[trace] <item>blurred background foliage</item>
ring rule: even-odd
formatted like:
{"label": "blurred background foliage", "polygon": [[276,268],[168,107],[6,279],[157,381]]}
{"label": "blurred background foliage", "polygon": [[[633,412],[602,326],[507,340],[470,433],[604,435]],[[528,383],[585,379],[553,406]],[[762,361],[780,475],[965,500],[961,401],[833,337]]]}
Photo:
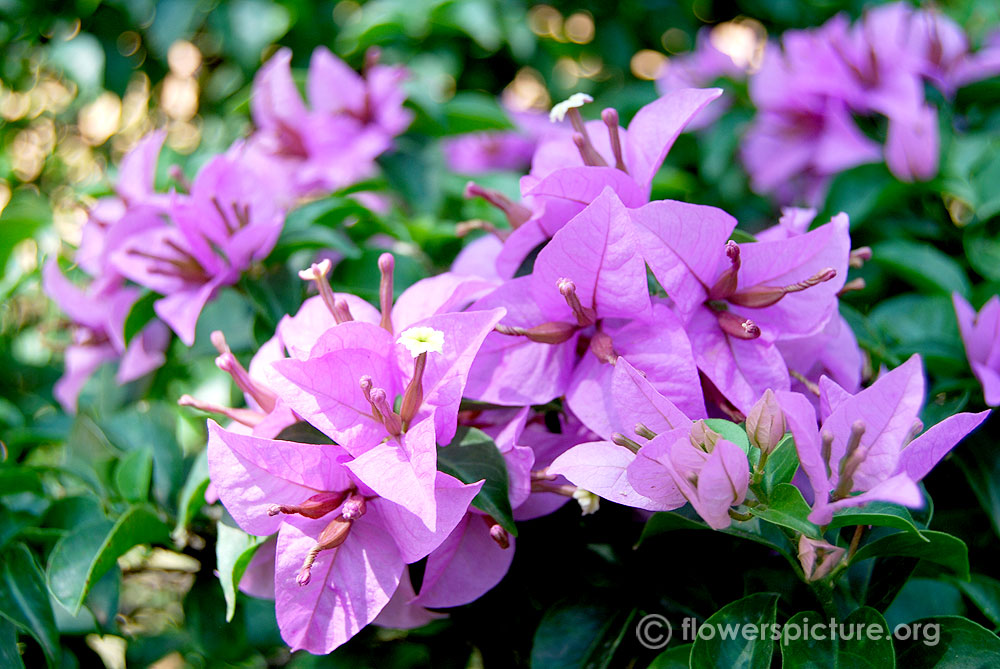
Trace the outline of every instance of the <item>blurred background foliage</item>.
{"label": "blurred background foliage", "polygon": [[[632,517],[627,509],[610,509],[585,527],[571,510],[525,526],[512,572],[502,585],[460,615],[409,635],[371,628],[331,657],[289,656],[276,632],[272,603],[239,597],[235,623],[225,625],[226,602],[217,580],[214,535],[218,509],[200,509],[206,483],[203,418],[175,406],[180,393],[237,400],[205,335],[223,323],[234,351],[251,352],[274,329],[250,291],[228,290],[206,311],[193,349],[174,342],[167,364],[151,378],[120,387],[107,368],[88,385],[86,410],[74,418],[59,412],[50,392],[62,369],[61,350],[68,341],[66,322],[40,291],[41,259],[77,243],[88,206],[107,192],[121,156],[154,127],[169,130],[161,170],[176,162],[188,174],[249,129],[249,87],[256,69],[281,45],[294,49],[293,65],[304,70],[314,47],[324,44],[357,68],[371,46],[412,71],[407,91],[417,120],[392,153],[380,159],[386,181],[405,197],[399,208],[369,229],[349,231],[335,279],[363,295],[374,286],[374,250],[365,242],[373,232],[389,233],[411,257],[396,260],[399,288],[446,266],[460,247],[453,225],[469,218],[497,218],[483,203],[462,198],[466,177],[446,172],[438,137],[509,125],[496,99],[512,110],[544,110],[576,90],[593,94],[599,108],[614,105],[625,119],[656,96],[654,81],[675,56],[693,48],[698,30],[715,25],[749,25],[756,39],[821,23],[841,11],[857,17],[868,4],[860,0],[799,2],[791,0],[643,0],[534,3],[498,0],[391,0],[320,2],[301,0],[78,0],[74,2],[0,0],[0,429],[6,466],[0,467],[0,546],[5,566],[22,562],[39,580],[17,589],[4,570],[0,597],[49,598],[36,558],[10,542],[16,536],[43,554],[80,527],[122,546],[121,559],[79,534],[79,549],[109,557],[113,566],[92,588],[76,617],[54,604],[54,618],[24,622],[13,607],[0,616],[0,642],[27,624],[34,641],[24,659],[66,666],[118,665],[126,652],[130,664],[288,666],[513,666],[552,646],[579,650],[601,645],[608,661],[637,654],[619,604],[638,593],[671,593],[671,598],[717,608],[742,588],[796,591],[799,585],[765,569],[766,551],[722,535],[684,544],[684,560],[711,564],[725,554],[747,566],[713,582],[670,583],[655,550],[624,552],[613,538]],[[820,218],[845,208],[851,215],[856,245],[871,244],[880,252],[860,273],[868,287],[848,296],[846,315],[876,369],[921,352],[933,381],[928,421],[982,402],[958,338],[949,293],[967,294],[977,307],[1000,288],[1000,246],[996,232],[1000,170],[1000,81],[985,81],[961,92],[952,111],[970,133],[944,139],[942,175],[929,184],[901,185],[880,165],[862,166],[836,178]],[[728,83],[741,102],[716,125],[681,138],[654,184],[654,194],[724,207],[751,231],[775,222],[779,209],[751,191],[735,156],[741,130],[751,116],[744,84]],[[952,494],[936,515],[971,546],[974,571],[997,575],[1000,504],[1000,461],[988,436],[979,438],[929,480]],[[961,613],[990,624],[955,584],[916,578],[898,600],[889,622],[913,620],[927,613]],[[959,0],[938,5],[964,27],[975,45],[1000,22],[1000,5],[991,1]],[[304,289],[281,273],[266,278],[278,291],[277,308],[296,309]],[[492,172],[476,179],[516,196],[517,174]],[[651,594],[625,608],[663,609]],[[128,549],[139,542],[173,547]],[[248,326],[233,328],[242,313]]]}

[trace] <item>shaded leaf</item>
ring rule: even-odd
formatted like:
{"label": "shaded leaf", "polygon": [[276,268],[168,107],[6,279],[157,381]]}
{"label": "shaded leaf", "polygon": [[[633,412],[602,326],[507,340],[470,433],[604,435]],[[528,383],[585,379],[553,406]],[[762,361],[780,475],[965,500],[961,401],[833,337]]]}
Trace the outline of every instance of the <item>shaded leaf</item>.
{"label": "shaded leaf", "polygon": [[116,563],[117,558],[135,545],[167,541],[169,535],[168,528],[151,507],[144,505],[134,505],[114,522],[106,519],[79,527],[67,533],[55,546],[49,556],[47,574],[49,588],[58,601],[72,613],[77,613],[92,585],[109,569]]}
{"label": "shaded leaf", "polygon": [[226,603],[226,621],[230,623],[235,612],[236,596],[239,584],[245,570],[257,549],[268,538],[252,536],[221,521],[217,525],[216,561],[219,580],[223,591]]}
{"label": "shaded leaf", "polygon": [[0,571],[0,616],[35,638],[40,645],[50,666],[55,665],[59,654],[58,634],[43,575],[28,548],[20,543],[13,546],[3,554],[2,565]]}
{"label": "shaded leaf", "polygon": [[517,536],[509,499],[509,482],[507,469],[502,455],[493,440],[481,430],[460,425],[455,436],[448,446],[438,448],[438,469],[466,483],[473,483],[485,479],[483,487],[473,500],[472,505],[490,515],[505,529],[513,535]]}
{"label": "shaded leaf", "polygon": [[716,631],[709,640],[700,633],[694,642],[691,654],[691,667],[725,667],[735,669],[766,669],[770,667],[774,644],[769,635],[764,639],[757,638],[764,624],[772,629],[775,623],[778,595],[774,593],[758,593],[728,604],[708,618],[702,625]]}

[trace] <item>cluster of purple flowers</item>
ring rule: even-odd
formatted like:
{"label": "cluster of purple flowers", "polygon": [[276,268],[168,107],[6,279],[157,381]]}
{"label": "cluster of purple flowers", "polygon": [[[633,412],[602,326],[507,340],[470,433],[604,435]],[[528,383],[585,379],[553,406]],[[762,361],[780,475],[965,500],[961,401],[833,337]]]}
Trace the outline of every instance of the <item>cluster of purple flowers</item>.
{"label": "cluster of purple flowers", "polygon": [[[377,52],[370,52],[362,77],[323,47],[313,53],[307,86],[311,107],[307,109],[290,74],[290,51],[281,49],[259,72],[254,83],[252,115],[256,131],[206,163],[190,183],[176,166],[170,173],[175,185],[166,194],[154,191],[157,161],[166,134],[157,131],[143,139],[122,161],[114,195],[99,200],[90,211],[74,261],[92,280],[82,289],[65,277],[53,258],[44,270],[45,290],[73,320],[73,342],[66,354],[66,373],[56,387],[56,397],[68,412],[75,410],[77,397],[86,379],[104,362],[119,359],[118,380],[126,382],[140,377],[162,365],[171,330],[187,345],[192,345],[200,312],[222,287],[236,283],[245,270],[268,255],[281,233],[286,212],[301,200],[355,183],[376,171],[375,160],[409,124],[412,114],[402,107],[404,68],[377,64]],[[154,304],[157,317],[129,342],[123,341],[124,321],[143,292],[137,285],[161,296]]]}
{"label": "cluster of purple flowers", "polygon": [[[942,95],[951,98],[960,87],[1000,74],[1000,33],[990,37],[979,51],[973,51],[962,28],[933,8],[916,8],[902,1],[873,8],[854,24],[844,15],[837,15],[820,27],[784,32],[779,43],[767,43],[761,61],[749,75],[700,34],[696,51],[673,60],[660,82],[661,91],[711,84],[717,77],[748,80],[750,98],[758,113],[743,137],[741,156],[755,191],[774,195],[781,203],[820,203],[833,176],[846,169],[883,160],[898,179],[905,181],[926,181],[937,175],[940,143],[938,111],[925,95],[925,85],[931,85]],[[879,120],[865,133],[855,119],[866,118]]]}
{"label": "cluster of purple flowers", "polygon": [[[678,135],[722,93],[717,89],[676,89],[638,111],[626,129],[611,107],[587,123],[579,111],[591,98],[579,93],[551,109],[552,131],[538,135],[519,201],[470,182],[466,195],[484,198],[505,214],[509,229],[479,223],[488,233],[466,246],[449,272],[417,282],[396,298],[393,291],[394,257],[383,253],[378,308],[353,295],[332,291],[330,259],[315,263],[299,274],[319,291],[282,322],[245,368],[233,354],[222,332],[212,333],[218,364],[245,394],[246,406],[232,409],[185,395],[180,402],[227,418],[227,427],[209,421],[210,492],[245,532],[270,539],[259,547],[239,586],[251,595],[274,598],[279,628],[291,648],[328,653],[371,623],[400,629],[418,626],[484,594],[505,577],[516,545],[508,524],[473,502],[485,486],[440,472],[438,456],[474,428],[491,438],[505,463],[514,521],[548,515],[573,498],[585,514],[596,512],[600,498],[646,511],[670,511],[689,503],[709,527],[725,530],[763,500],[758,486],[768,457],[790,431],[803,473],[794,482],[812,505],[809,521],[824,527],[840,509],[880,500],[918,508],[924,501],[917,482],[988,414],[957,414],[924,432],[918,416],[925,397],[922,363],[917,355],[862,390],[862,352],[838,309],[839,296],[857,286],[846,275],[872,255],[869,248],[852,249],[846,214],[812,228],[815,210],[787,208],[779,222],[750,241],[734,234],[737,220],[717,207],[650,198],[651,183]],[[94,279],[85,292],[73,286],[52,263],[46,269],[46,287],[77,324],[58,398],[70,408],[83,380],[101,361],[121,357],[120,379],[133,378],[161,364],[170,329],[190,346],[202,306],[274,247],[287,210],[303,199],[365,179],[375,168],[374,160],[410,122],[399,86],[403,71],[368,62],[363,78],[320,49],[309,71],[307,108],[290,77],[288,52],[279,52],[258,74],[252,108],[256,133],[206,164],[192,182],[163,195],[151,186],[163,135],[151,135],[124,161],[116,197],[100,201],[88,223],[76,262]],[[786,58],[753,86],[777,96],[773,113],[850,121],[849,109],[877,110],[910,135],[913,122],[892,82],[909,91],[920,76],[954,88],[976,70],[940,19],[895,8],[875,11],[853,32],[838,18],[819,31],[844,67],[842,89],[815,82],[807,70],[818,55],[815,34],[786,36]],[[956,297],[970,358],[993,403],[998,389],[997,302],[978,317]],[[868,41],[865,25],[890,20],[927,38],[921,66],[881,52],[894,40]],[[843,550],[802,534],[800,549],[806,578],[822,578],[843,558]],[[140,292],[134,283],[158,294],[155,320],[125,346],[121,324]],[[721,417],[746,426],[747,446],[719,433]],[[900,142],[910,176],[920,176],[909,141]],[[410,581],[410,565],[425,560],[419,582]],[[763,85],[777,75],[793,83]],[[834,139],[838,152],[857,146]],[[927,106],[910,96],[921,117]],[[877,106],[879,96],[901,107]]]}
{"label": "cluster of purple flowers", "polygon": [[[186,396],[182,402],[231,419],[228,429],[210,422],[208,454],[213,490],[240,527],[256,536],[274,536],[256,554],[240,586],[249,594],[274,597],[279,627],[290,646],[321,654],[333,650],[368,624],[407,628],[426,624],[444,609],[473,601],[501,581],[511,562],[515,541],[503,524],[473,502],[484,482],[464,483],[438,469],[438,452],[456,447],[455,434],[475,428],[491,436],[506,464],[510,506],[517,521],[543,516],[575,498],[584,514],[598,510],[599,498],[645,510],[674,510],[688,503],[713,528],[724,529],[743,516],[769,455],[790,430],[803,468],[797,484],[812,502],[811,521],[824,526],[838,509],[880,500],[918,507],[924,502],[917,483],[958,441],[985,419],[987,413],[955,415],[923,433],[918,416],[924,397],[923,367],[918,356],[861,390],[862,353],[836,308],[849,266],[863,262],[871,252],[851,248],[846,215],[808,231],[814,212],[794,209],[752,243],[731,240],[736,221],[718,208],[666,200],[648,202],[650,181],[683,126],[719,94],[718,90],[688,89],[671,93],[642,109],[626,130],[610,108],[599,121],[584,122],[578,109],[588,98],[578,95],[554,108],[553,117],[572,126],[540,141],[519,203],[471,183],[467,191],[500,206],[512,224],[468,244],[449,272],[417,282],[394,300],[392,255],[382,255],[379,308],[329,286],[330,261],[317,262],[300,274],[320,289],[294,316],[287,316],[245,370],[217,332],[218,363],[246,394],[247,408],[219,407]],[[830,573],[834,546],[803,536],[802,555],[809,579]],[[745,424],[749,448],[724,437],[706,419],[723,416]],[[416,588],[407,565],[426,559]],[[307,444],[295,440],[303,422],[315,429]]]}

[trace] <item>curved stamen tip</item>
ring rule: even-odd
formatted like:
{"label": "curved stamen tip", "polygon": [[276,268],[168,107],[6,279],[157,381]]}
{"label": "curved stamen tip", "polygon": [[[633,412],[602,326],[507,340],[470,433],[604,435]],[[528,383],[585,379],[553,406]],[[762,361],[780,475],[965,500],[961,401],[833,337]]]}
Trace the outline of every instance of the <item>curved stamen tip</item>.
{"label": "curved stamen tip", "polygon": [[575,294],[576,288],[575,284],[572,280],[565,278],[560,278],[557,283],[558,288],[560,292],[565,298]]}
{"label": "curved stamen tip", "polygon": [[300,571],[296,578],[296,582],[300,587],[306,585],[310,582],[311,576],[311,567],[303,567]]}
{"label": "curved stamen tip", "polygon": [[728,240],[725,247],[725,252],[727,256],[733,263],[737,262],[740,258],[740,248],[737,242],[733,240]]}
{"label": "curved stamen tip", "polygon": [[606,108],[601,113],[601,117],[607,126],[617,126],[619,123],[619,116],[617,110],[613,108]]}
{"label": "curved stamen tip", "polygon": [[817,282],[823,282],[831,280],[837,276],[837,272],[834,268],[828,267],[821,270],[812,278]]}
{"label": "curved stamen tip", "polygon": [[378,266],[381,272],[390,272],[394,267],[394,256],[390,253],[387,252],[380,255],[378,261]]}
{"label": "curved stamen tip", "polygon": [[466,185],[463,194],[466,199],[471,199],[479,197],[485,198],[487,194],[484,188],[475,182],[470,180]]}
{"label": "curved stamen tip", "polygon": [[363,375],[359,380],[359,384],[361,388],[366,394],[370,393],[373,387],[373,381],[371,376],[367,375]]}
{"label": "curved stamen tip", "polygon": [[300,270],[298,273],[299,277],[304,280],[318,280],[328,274],[332,267],[332,263],[329,259],[325,259],[318,263],[312,263],[310,267],[304,270]]}
{"label": "curved stamen tip", "polygon": [[282,513],[281,506],[276,504],[273,504],[268,507],[267,512],[268,516],[274,516],[278,515]]}
{"label": "curved stamen tip", "polygon": [[866,429],[866,425],[864,421],[859,419],[852,424],[851,429],[852,434],[858,434],[859,436],[864,433]]}
{"label": "curved stamen tip", "polygon": [[220,354],[223,354],[230,351],[225,336],[221,330],[215,330],[210,334],[210,339],[214,347],[218,350]]}
{"label": "curved stamen tip", "polygon": [[746,319],[741,325],[745,333],[749,336],[755,338],[760,336],[761,332],[760,328],[750,319]]}
{"label": "curved stamen tip", "polygon": [[553,106],[549,114],[550,122],[559,122],[563,121],[570,110],[580,107],[587,103],[591,102],[594,100],[589,94],[578,92],[573,94],[567,99]]}

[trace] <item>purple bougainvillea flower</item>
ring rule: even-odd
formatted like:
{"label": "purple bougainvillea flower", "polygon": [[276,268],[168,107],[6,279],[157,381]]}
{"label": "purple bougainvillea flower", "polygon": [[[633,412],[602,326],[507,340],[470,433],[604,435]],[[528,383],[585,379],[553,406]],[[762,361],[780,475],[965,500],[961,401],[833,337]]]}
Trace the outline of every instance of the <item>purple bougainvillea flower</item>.
{"label": "purple bougainvillea flower", "polygon": [[[505,306],[509,313],[498,333],[491,335],[475,364],[470,396],[497,403],[544,403],[565,392],[570,409],[592,429],[598,432],[603,421],[598,389],[609,384],[612,365],[620,354],[639,359],[654,385],[694,416],[704,415],[702,395],[683,324],[664,304],[658,303],[655,311],[649,296],[645,259],[627,209],[610,188],[606,188],[597,198],[560,230],[537,256],[532,275],[511,280],[478,303],[476,307]],[[580,341],[588,341],[588,351],[578,361],[577,348]],[[538,376],[539,384],[524,386],[524,375]]]}
{"label": "purple bougainvillea flower", "polygon": [[124,286],[120,278],[112,276],[94,280],[85,291],[66,279],[54,258],[48,261],[43,270],[43,283],[45,292],[73,321],[73,342],[65,351],[65,372],[54,388],[54,395],[68,413],[75,413],[79,394],[85,382],[104,362],[121,359],[116,378],[122,384],[139,378],[160,367],[165,360],[164,352],[169,342],[169,332],[162,322],[153,320],[128,342],[124,340],[124,326],[126,318],[141,294],[137,288]]}
{"label": "purple bougainvillea flower", "polygon": [[953,294],[953,301],[961,334],[971,368],[982,385],[986,404],[992,406],[1000,406],[1000,296],[993,296],[977,314],[970,304],[958,294]]}
{"label": "purple bougainvillea flower", "polygon": [[122,275],[162,295],[154,304],[157,315],[173,329],[187,346],[193,343],[198,318],[204,306],[222,286],[234,284],[251,263],[263,259],[274,246],[283,226],[284,214],[282,206],[288,197],[283,181],[277,175],[264,173],[265,165],[247,158],[242,145],[237,144],[226,154],[214,158],[199,173],[188,195],[175,194],[167,217],[155,206],[132,207],[109,233],[110,260]]}
{"label": "purple bougainvillea flower", "polygon": [[918,436],[923,428],[918,417],[924,398],[924,380],[921,358],[915,354],[904,364],[879,378],[874,384],[855,395],[848,393],[827,378],[820,381],[822,424],[818,429],[815,410],[807,398],[796,393],[776,392],[795,442],[801,464],[813,489],[814,499],[810,520],[820,525],[828,524],[836,510],[878,500],[919,508],[923,503],[923,497],[917,484],[956,444],[984,420],[989,412],[955,414]]}
{"label": "purple bougainvillea flower", "polygon": [[[319,654],[331,652],[373,620],[384,609],[404,577],[405,565],[423,558],[444,541],[462,518],[482,483],[467,485],[437,472],[433,489],[434,523],[428,528],[407,503],[400,504],[381,495],[376,490],[412,487],[412,481],[399,477],[396,468],[359,468],[346,450],[334,444],[317,445],[261,439],[229,432],[209,422],[209,472],[222,501],[241,528],[253,535],[266,536],[277,532],[275,571],[275,594],[278,625],[287,644]],[[427,420],[409,431],[427,434],[433,443],[433,421]],[[412,494],[397,494],[402,500],[422,493],[414,489]]]}
{"label": "purple bougainvillea flower", "polygon": [[541,141],[533,158],[531,172],[521,180],[522,203],[515,203],[499,193],[470,184],[466,195],[484,197],[505,212],[513,230],[504,240],[504,246],[497,258],[497,268],[502,277],[511,277],[531,250],[552,236],[607,188],[611,188],[625,207],[637,207],[648,202],[652,180],[674,142],[690,119],[722,92],[718,89],[684,89],[670,93],[638,110],[627,131],[620,126],[618,114],[614,109],[604,109],[601,121],[584,122],[577,108],[590,99],[581,93],[553,108],[551,119],[562,123],[568,117],[573,132],[567,132],[563,127]]}
{"label": "purple bougainvillea flower", "polygon": [[558,456],[545,471],[550,474],[564,476],[573,484],[610,501],[646,510],[667,510],[677,508],[685,503],[685,499],[666,473],[661,471],[660,477],[666,487],[654,499],[634,488],[628,473],[637,461],[637,456],[646,446],[648,435],[691,429],[692,421],[671,402],[656,390],[640,371],[633,367],[624,356],[617,360],[613,370],[610,391],[602,400],[612,404],[607,414],[609,420],[605,431],[599,435],[605,440],[581,443]]}
{"label": "purple bougainvillea flower", "polygon": [[403,107],[405,96],[401,84],[406,75],[405,69],[377,64],[378,50],[368,51],[364,76],[358,74],[323,46],[313,51],[306,85],[310,107],[306,107],[292,78],[290,68],[291,50],[281,48],[258,72],[254,81],[251,103],[252,117],[258,129],[252,140],[253,148],[282,163],[294,176],[298,191],[303,194],[318,190],[337,190],[369,176],[375,171],[375,158],[390,148],[394,137],[404,131],[412,119],[412,113]]}
{"label": "purple bougainvillea flower", "polygon": [[747,455],[742,449],[717,435],[702,440],[695,438],[691,428],[674,430],[658,435],[639,450],[634,464],[627,469],[628,480],[636,491],[658,502],[667,508],[677,508],[677,492],[681,497],[681,504],[685,500],[690,502],[695,511],[714,529],[726,529],[731,523],[729,512],[732,506],[741,504],[745,498],[749,483],[749,467]]}
{"label": "purple bougainvillea flower", "polygon": [[837,312],[837,292],[843,287],[850,253],[849,225],[844,213],[809,233],[742,245],[727,240],[737,221],[717,208],[670,201],[656,201],[631,212],[650,268],[684,320],[699,370],[732,405],[744,414],[767,388],[787,389],[790,383],[787,366],[775,344],[780,341],[818,335]]}

